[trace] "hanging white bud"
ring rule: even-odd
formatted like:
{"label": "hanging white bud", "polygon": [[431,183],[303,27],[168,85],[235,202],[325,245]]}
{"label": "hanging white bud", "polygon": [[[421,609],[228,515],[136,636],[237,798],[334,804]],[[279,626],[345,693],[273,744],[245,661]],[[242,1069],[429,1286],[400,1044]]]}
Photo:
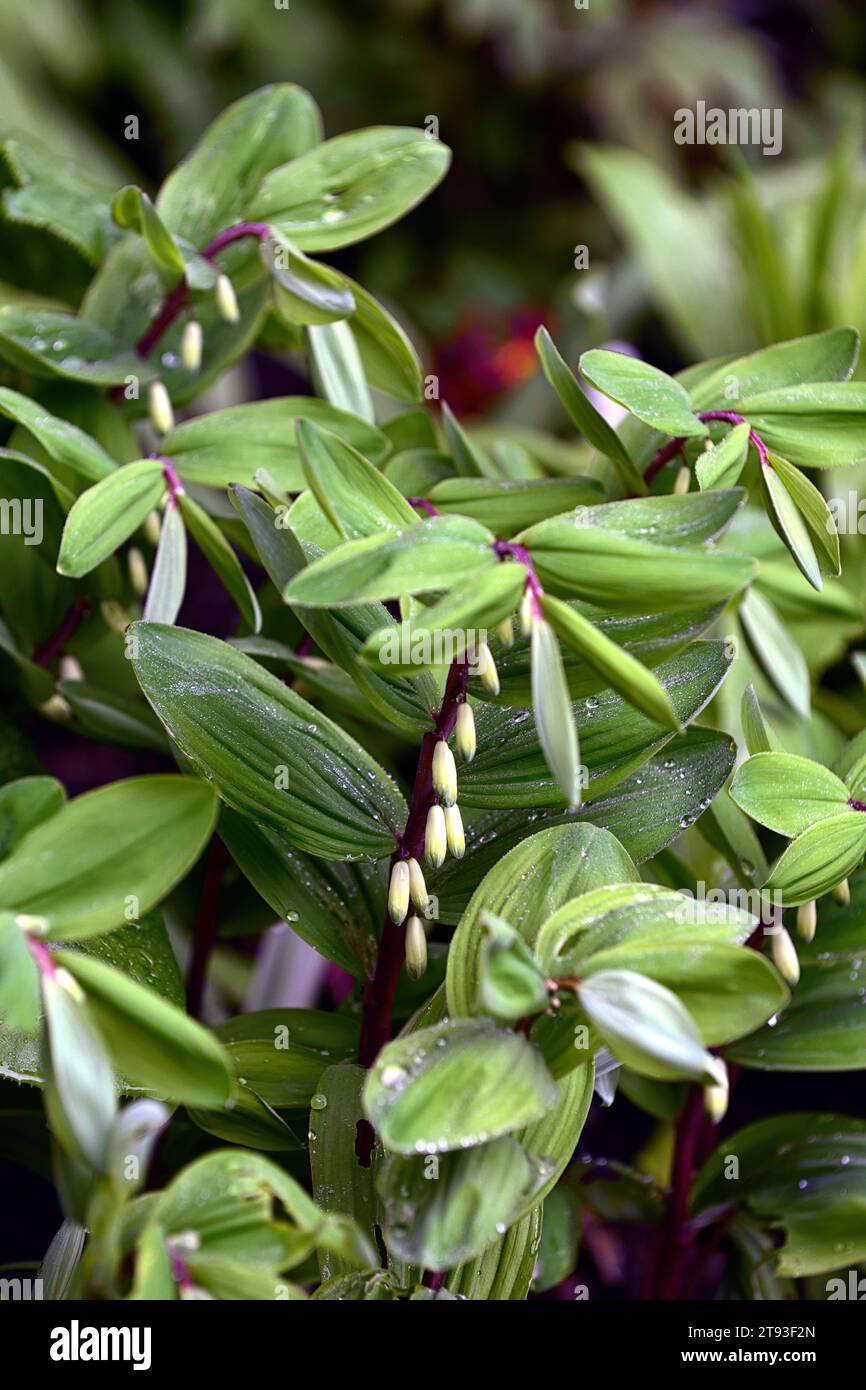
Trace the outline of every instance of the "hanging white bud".
{"label": "hanging white bud", "polygon": [[65,967],[58,967],[54,972],[53,981],[78,1003],[84,1002],[85,997],[84,992],[78,982]]}
{"label": "hanging white bud", "polygon": [[524,591],[519,611],[521,630],[524,636],[528,637],[531,633],[534,617],[534,607],[532,595],[527,587]]}
{"label": "hanging white bud", "polygon": [[201,368],[203,345],[203,331],[200,323],[195,320],[190,320],[186,323],[181,337],[180,352],[182,364],[189,371],[196,372]]}
{"label": "hanging white bud", "polygon": [[499,695],[500,685],[497,669],[489,647],[486,643],[480,643],[475,664],[477,674],[486,690],[491,696]]}
{"label": "hanging white bud", "polygon": [[164,384],[158,380],[150,383],[148,391],[149,414],[154,427],[158,433],[165,434],[172,430],[175,422],[170,397]]}
{"label": "hanging white bud", "polygon": [[59,675],[61,680],[68,681],[80,681],[84,680],[84,672],[78,660],[73,655],[65,655],[61,657],[59,664]]}
{"label": "hanging white bud", "polygon": [[415,858],[411,858],[408,862],[410,889],[410,895],[413,906],[423,912],[427,907],[429,899],[421,866]]}
{"label": "hanging white bud", "polygon": [[155,509],[147,515],[143,524],[143,528],[145,536],[149,543],[155,546],[158,545],[161,534],[161,520],[160,515]]}
{"label": "hanging white bud", "polygon": [[425,830],[425,858],[432,868],[439,868],[444,862],[447,850],[446,825],[445,814],[441,805],[433,804],[428,813]]}
{"label": "hanging white bud", "polygon": [[457,779],[455,759],[447,742],[443,739],[439,739],[434,750],[432,766],[432,777],[434,790],[445,806],[453,805],[457,798]]}
{"label": "hanging white bud", "polygon": [[724,1080],[704,1088],[704,1100],[705,1112],[713,1124],[718,1124],[727,1112],[729,1100],[729,1083],[727,1070],[725,1067]]}
{"label": "hanging white bud", "polygon": [[20,930],[36,937],[44,936],[48,934],[51,924],[45,918],[28,914],[17,914],[15,918],[16,924]]}
{"label": "hanging white bud", "polygon": [[71,708],[68,702],[62,695],[55,693],[37,707],[40,714],[45,718],[53,722],[66,722],[71,716]]}
{"label": "hanging white bud", "polygon": [[398,925],[404,921],[408,913],[410,892],[410,875],[407,861],[399,860],[393,866],[390,879],[388,899],[388,909],[391,920]]}
{"label": "hanging white bud", "polygon": [[463,703],[458,706],[455,729],[455,742],[458,753],[463,761],[472,762],[476,752],[476,728],[473,710],[468,703]]}
{"label": "hanging white bud", "polygon": [[851,897],[849,884],[847,878],[838,882],[832,890],[832,895],[835,902],[842,907],[847,907],[850,903]]}
{"label": "hanging white bud", "polygon": [[465,852],[465,834],[461,814],[456,804],[444,809],[446,839],[447,847],[452,856],[457,859],[463,859]]}
{"label": "hanging white bud", "polygon": [[514,629],[512,617],[508,616],[499,623],[498,623],[495,630],[497,638],[501,645],[506,648],[512,647],[514,642]]}
{"label": "hanging white bud", "polygon": [[147,591],[149,583],[148,571],[141,550],[136,547],[131,547],[127,556],[128,569],[131,585],[136,594],[143,596]]}
{"label": "hanging white bud", "polygon": [[120,635],[124,635],[131,619],[117,600],[108,599],[100,601],[100,612],[104,621],[109,628]]}
{"label": "hanging white bud", "polygon": [[405,955],[407,972],[412,979],[416,980],[421,978],[426,971],[428,962],[427,941],[423,923],[417,915],[411,915],[407,921],[405,933]]}
{"label": "hanging white bud", "polygon": [[797,911],[796,926],[797,934],[804,942],[809,943],[814,939],[816,933],[817,919],[817,903],[813,900],[801,905]]}
{"label": "hanging white bud", "polygon": [[673,490],[674,494],[682,495],[689,492],[691,484],[691,472],[687,465],[682,465],[679,470],[676,478]]}
{"label": "hanging white bud", "polygon": [[221,318],[230,323],[237,323],[240,318],[239,306],[233,285],[228,276],[221,274],[218,278],[216,285],[216,302]]}
{"label": "hanging white bud", "polygon": [[789,933],[784,927],[779,927],[771,939],[771,947],[773,962],[787,984],[793,986],[797,984],[800,976],[800,966],[795,946]]}

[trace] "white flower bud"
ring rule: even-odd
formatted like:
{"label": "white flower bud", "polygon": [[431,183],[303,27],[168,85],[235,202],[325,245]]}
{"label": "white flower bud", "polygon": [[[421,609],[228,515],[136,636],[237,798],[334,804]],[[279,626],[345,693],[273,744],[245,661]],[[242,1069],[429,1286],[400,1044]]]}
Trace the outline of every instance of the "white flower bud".
{"label": "white flower bud", "polygon": [[513,646],[514,640],[514,629],[512,617],[508,616],[499,623],[498,623],[495,630],[497,638],[504,648],[509,648]]}
{"label": "white flower bud", "polygon": [[80,681],[84,679],[84,672],[78,660],[73,655],[64,655],[60,658],[59,667],[59,675],[61,680],[68,681]]}
{"label": "white flower bud", "polygon": [[149,543],[155,546],[158,545],[161,534],[161,519],[158,511],[154,510],[146,516],[143,526],[145,536]]}
{"label": "white flower bud", "polygon": [[66,722],[71,716],[71,708],[68,702],[62,695],[55,693],[44,702],[37,706],[39,713],[45,718],[53,722]]}
{"label": "white flower bud", "polygon": [[851,898],[849,883],[847,879],[842,879],[832,890],[832,895],[835,902],[842,907],[846,907],[850,904]]}
{"label": "white flower bud", "polygon": [[418,910],[422,911],[426,909],[429,899],[423,873],[421,867],[415,858],[410,858],[408,862],[410,889],[410,895],[412,903]]}
{"label": "white flower bud", "polygon": [[771,938],[771,949],[773,961],[778,971],[789,986],[797,985],[800,975],[800,966],[795,946],[787,930],[780,926]]}
{"label": "white flower bud", "polygon": [[79,984],[66,968],[60,966],[55,970],[53,978],[56,984],[60,987],[78,1003],[82,1003],[85,998],[84,992]]}
{"label": "white flower bud", "polygon": [[674,494],[681,495],[689,493],[691,484],[691,472],[687,465],[682,465],[679,470],[675,482],[673,490]]}
{"label": "white flower bud", "polygon": [[237,323],[240,318],[239,306],[233,285],[228,276],[221,274],[218,278],[216,286],[216,302],[221,318],[230,323]]}
{"label": "white flower bud", "polygon": [[17,914],[15,920],[20,930],[34,936],[38,937],[47,935],[50,929],[50,923],[45,918],[28,914]]}
{"label": "white flower bud", "polygon": [[144,595],[147,591],[149,583],[148,571],[141,550],[132,546],[128,552],[127,559],[130,580],[133,590],[139,595]]}
{"label": "white flower bud", "polygon": [[797,911],[796,926],[797,934],[804,942],[809,943],[814,939],[816,933],[817,919],[817,903],[813,900],[801,905]]}
{"label": "white flower bud", "polygon": [[476,673],[480,679],[486,691],[492,696],[498,695],[500,688],[500,684],[496,665],[487,643],[480,643],[475,664]]}
{"label": "white flower bud", "polygon": [[405,955],[407,972],[412,979],[420,979],[426,971],[428,962],[427,941],[423,923],[418,916],[412,914],[407,921],[405,933]]}
{"label": "white flower bud", "polygon": [[202,360],[203,340],[203,331],[200,323],[195,320],[190,320],[186,323],[181,337],[180,354],[183,366],[189,371],[196,372],[200,369]]}
{"label": "white flower bud", "polygon": [[159,434],[166,434],[174,428],[174,416],[170,398],[167,390],[164,384],[158,380],[150,383],[148,391],[149,414],[154,427]]}
{"label": "white flower bud", "polygon": [[455,742],[458,753],[464,762],[472,762],[476,752],[476,728],[473,710],[468,703],[463,703],[458,706],[455,729]]}
{"label": "white flower bud", "polygon": [[439,868],[444,862],[447,850],[446,827],[445,815],[441,805],[435,804],[430,809],[428,813],[425,830],[425,857],[428,863],[434,868]]}
{"label": "white flower bud", "polygon": [[522,633],[526,638],[530,635],[534,618],[534,608],[532,595],[527,587],[524,591],[519,611],[520,624]]}
{"label": "white flower bud", "polygon": [[457,781],[456,766],[453,754],[447,742],[443,739],[439,739],[434,750],[432,766],[432,777],[434,790],[445,806],[453,805],[457,798]]}
{"label": "white flower bud", "polygon": [[463,859],[465,852],[465,834],[461,814],[456,804],[445,809],[444,813],[447,848],[453,857],[457,859]]}
{"label": "white flower bud", "polygon": [[404,921],[408,912],[410,892],[410,878],[409,867],[406,861],[400,860],[393,865],[390,879],[388,899],[388,909],[391,920],[398,925]]}
{"label": "white flower bud", "polygon": [[724,1081],[704,1087],[704,1100],[705,1112],[713,1124],[718,1124],[724,1116],[728,1108],[729,1098],[729,1082],[726,1068]]}

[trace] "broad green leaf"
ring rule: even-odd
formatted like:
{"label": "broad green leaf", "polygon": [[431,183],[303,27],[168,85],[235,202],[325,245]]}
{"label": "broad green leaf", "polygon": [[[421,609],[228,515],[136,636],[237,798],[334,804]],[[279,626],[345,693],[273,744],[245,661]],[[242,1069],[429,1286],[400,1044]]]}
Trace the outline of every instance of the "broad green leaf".
{"label": "broad green leaf", "polygon": [[538,1255],[538,1266],[533,1281],[533,1292],[541,1293],[557,1287],[572,1273],[577,1262],[580,1220],[580,1210],[577,1200],[565,1186],[561,1184],[545,1199],[543,1210],[542,1237]]}
{"label": "broad green leaf", "polygon": [[412,593],[429,593],[443,590],[468,579],[486,563],[491,566],[499,563],[493,549],[493,536],[484,526],[466,517],[439,517],[422,520],[402,532],[374,535],[342,545],[304,569],[286,588],[283,595],[288,603],[305,607],[337,607],[375,599],[385,599]]}
{"label": "broad green leaf", "polygon": [[[309,1149],[313,1194],[318,1206],[325,1212],[351,1212],[371,1246],[375,1248],[378,1214],[374,1182],[374,1165],[362,1166],[354,1149],[358,1123],[364,1121],[361,1094],[366,1074],[364,1068],[347,1062],[337,1065],[330,1064],[319,1070],[315,1103],[309,1113]],[[323,1281],[350,1274],[356,1263],[331,1250],[319,1249],[320,1276]],[[389,1242],[389,1254],[395,1253]]]}
{"label": "broad green leaf", "polygon": [[497,1028],[489,1019],[465,1019],[425,1029],[384,1046],[364,1086],[364,1109],[386,1148],[397,1153],[441,1153],[476,1145],[519,1129],[540,1117],[555,1104],[559,1091],[537,1050],[520,1035]]}
{"label": "broad green leaf", "polygon": [[163,753],[168,747],[163,730],[144,701],[138,696],[132,698],[99,688],[84,680],[62,680],[57,683],[56,690],[66,701],[70,708],[69,728],[99,742],[127,747],[151,749]]}
{"label": "broad green leaf", "polygon": [[143,611],[144,621],[174,624],[182,604],[186,589],[187,565],[187,537],[183,514],[179,504],[171,498],[164,512],[160,537]]}
{"label": "broad green leaf", "polygon": [[183,481],[221,487],[234,483],[255,487],[255,473],[264,469],[285,492],[296,492],[306,486],[296,436],[296,422],[302,417],[338,435],[372,462],[380,462],[389,451],[388,439],[381,431],[325,402],[311,397],[284,397],[218,410],[179,424],[162,439],[162,451],[171,458]]}
{"label": "broad green leaf", "polygon": [[537,965],[530,950],[517,932],[506,923],[490,914],[486,914],[485,923],[488,933],[481,959],[480,969],[479,1006],[482,1011],[503,1022],[514,1023],[546,1008],[549,1000],[545,977]]}
{"label": "broad green leaf", "polygon": [[202,1105],[222,1103],[229,1095],[230,1073],[225,1054],[211,1033],[155,992],[132,980],[128,975],[80,952],[58,951],[53,958],[67,969],[85,993],[85,1011],[103,1038],[117,1068],[124,1077],[168,1099]]}
{"label": "broad green leaf", "polygon": [[796,906],[821,896],[853,872],[866,852],[866,815],[853,809],[817,822],[792,841],[774,866],[764,886],[767,890],[780,893],[786,906]]}
{"label": "broad green leaf", "polygon": [[156,377],[154,368],[128,348],[125,344],[95,324],[66,312],[34,306],[8,304],[0,309],[0,355],[18,370],[43,378],[67,378],[97,387],[122,386],[129,375],[145,383]]}
{"label": "broad green leaf", "polygon": [[2,153],[16,186],[4,187],[2,199],[4,217],[12,222],[50,232],[73,247],[93,265],[98,265],[118,233],[112,226],[110,215],[111,186],[80,165],[58,156],[57,149],[49,150],[29,134],[20,132],[2,140]]}
{"label": "broad green leaf", "polygon": [[282,238],[272,236],[261,242],[260,251],[264,263],[275,284],[275,307],[280,317],[289,323],[303,325],[328,323],[344,319],[354,314],[356,306],[354,297],[337,271],[310,259]]}
{"label": "broad green leaf", "polygon": [[27,833],[54,815],[64,804],[66,796],[63,786],[53,778],[45,776],[31,776],[8,782],[0,788],[0,859],[4,859]]}
{"label": "broad green leaf", "polygon": [[45,1106],[52,1130],[72,1158],[79,1155],[97,1172],[103,1171],[117,1108],[114,1078],[103,1042],[75,988],[54,973],[46,973],[42,981],[42,993],[45,1016],[43,1054],[45,1077]]}
{"label": "broad green leaf", "polygon": [[446,1288],[455,1295],[473,1301],[525,1301],[528,1297],[537,1260],[542,1224],[542,1205],[540,1201],[479,1257],[452,1270],[446,1279]]}
{"label": "broad green leaf", "polygon": [[416,352],[409,338],[395,318],[360,285],[341,273],[341,281],[355,301],[355,310],[350,324],[366,377],[370,385],[401,401],[411,404],[421,400],[423,391],[422,369]]}
{"label": "broad green leaf", "polygon": [[67,518],[57,567],[60,574],[76,577],[89,573],[124,543],[158,504],[165,490],[162,461],[158,459],[143,459],[115,470],[86,491],[76,500]]}
{"label": "broad green leaf", "polygon": [[451,158],[448,148],[419,130],[395,127],[375,127],[338,136],[270,171],[247,207],[248,216],[272,222],[280,233],[304,250],[331,250],[348,245],[377,233],[407,213],[441,181]]}
{"label": "broad green leaf", "polygon": [[224,801],[252,819],[283,832],[294,847],[335,859],[381,858],[393,852],[395,834],[403,827],[408,809],[392,780],[349,735],[260,666],[226,644],[203,634],[156,625],[138,624],[131,629],[139,651],[133,662],[142,689],[172,738],[194,767],[212,782]]}
{"label": "broad green leaf", "polygon": [[310,421],[300,419],[297,426],[298,443],[305,478],[325,514],[345,539],[354,540],[384,531],[404,530],[416,524],[418,519],[412,507],[390,482],[360,454],[338,436],[318,427]]}
{"label": "broad green leaf", "polygon": [[76,475],[94,482],[111,473],[115,465],[99,443],[75,425],[54,415],[28,397],[6,387],[0,387],[0,414],[30,432],[50,458],[68,468]]}
{"label": "broad green leaf", "polygon": [[822,494],[807,477],[780,455],[770,455],[771,468],[782,482],[802,517],[817,551],[819,564],[824,572],[838,576],[841,571],[839,540],[832,512]]}
{"label": "broad green leaf", "polygon": [[743,488],[731,488],[704,494],[695,492],[633,498],[577,508],[567,517],[557,517],[521,533],[517,538],[523,544],[533,544],[559,529],[563,522],[569,522],[576,528],[585,526],[660,545],[675,547],[692,545],[719,537],[743,505],[745,494]]}
{"label": "broad green leaf", "polygon": [[749,421],[769,449],[780,454],[794,465],[808,467],[840,467],[866,459],[866,383],[858,381],[809,383],[759,393],[741,402],[738,409]]}
{"label": "broad green leaf", "polygon": [[625,354],[601,349],[594,349],[582,354],[579,364],[581,375],[592,385],[650,426],[670,436],[690,438],[705,436],[708,428],[697,419],[684,387],[665,373],[643,361]]}
{"label": "broad green leaf", "polygon": [[194,864],[213,829],[218,803],[210,787],[184,777],[161,775],[126,779],[79,796],[25,836],[0,867],[0,908],[44,917],[48,920],[51,940],[75,940],[104,932],[129,920],[129,908],[136,919],[157,904]]}
{"label": "broad green leaf", "polygon": [[689,391],[695,409],[708,410],[715,408],[740,410],[739,402],[760,393],[786,387],[793,387],[805,382],[847,381],[853,372],[859,353],[859,335],[854,328],[839,328],[774,344],[742,357],[729,359],[703,378]]}
{"label": "broad green leaf", "polygon": [[126,185],[117,192],[112,203],[112,218],[119,227],[137,232],[142,236],[155,263],[160,270],[170,276],[181,277],[185,272],[184,258],[173,237],[163,224],[151,200],[143,190],[135,185]]}
{"label": "broad green leaf", "polygon": [[752,819],[789,838],[797,836],[816,822],[840,815],[847,809],[849,795],[848,788],[834,773],[810,759],[781,752],[765,751],[752,756],[738,768],[730,788],[733,799]]}
{"label": "broad green leaf", "polygon": [[825,1289],[829,1298],[849,1297],[848,1272],[866,1260],[866,1226],[862,1220],[866,1194],[866,1123],[851,1116],[802,1112],[765,1119],[724,1138],[696,1177],[692,1198],[693,1209],[699,1213],[714,1205],[731,1201],[730,1159],[738,1160],[737,1199],[764,1222],[785,1232],[785,1244],[776,1252],[778,1273],[798,1277],[840,1272],[839,1286],[832,1293],[830,1280]]}
{"label": "broad green leaf", "polygon": [[14,914],[0,913],[0,1013],[6,1028],[15,1032],[30,1034],[35,1032],[40,1014],[39,975],[36,963],[28,946],[28,938]]}
{"label": "broad green leaf", "polygon": [[569,807],[580,806],[583,779],[576,725],[563,669],[560,647],[553,626],[540,616],[533,619],[531,638],[531,658],[534,719],[540,745],[548,766]]}
{"label": "broad green leaf", "polygon": [[435,484],[429,494],[429,499],[438,511],[473,517],[491,528],[499,537],[506,538],[529,526],[582,504],[591,504],[602,500],[599,485],[590,478],[549,478],[522,480],[460,477],[445,479]]}
{"label": "broad green leaf", "polygon": [[247,624],[255,633],[260,630],[262,618],[257,597],[234,551],[221,530],[202,508],[185,493],[179,499],[180,512],[192,538],[197,544],[237,606]]}
{"label": "broad green leaf", "polygon": [[357,345],[347,321],[308,326],[305,331],[312,375],[317,395],[322,397],[336,408],[358,417],[371,425],[375,425],[375,411]]}
{"label": "broad green leaf", "polygon": [[702,491],[731,488],[737,484],[746,462],[748,452],[750,427],[745,422],[728,431],[719,443],[701,454],[696,461],[695,474]]}
{"label": "broad green leaf", "polygon": [[768,454],[769,462],[761,467],[761,480],[771,521],[785,543],[800,571],[813,588],[820,591],[823,586],[818,558],[808,529],[798,507],[775,466],[778,455]]}
{"label": "broad green leaf", "polygon": [[220,819],[220,835],[244,875],[269,906],[308,944],[348,973],[362,979],[372,971],[376,954],[376,934],[385,905],[385,880],[369,883],[372,873],[368,866],[345,865],[311,857],[294,849],[283,834],[225,808]]}
{"label": "broad green leaf", "polygon": [[679,733],[681,726],[670,697],[658,678],[636,659],[606,636],[572,607],[545,594],[541,601],[544,614],[560,639],[583,657],[604,679],[607,684],[655,722]]}
{"label": "broad green leaf", "polygon": [[738,613],[748,645],[766,677],[788,705],[805,718],[809,717],[811,702],[811,684],[808,666],[799,646],[782,622],[774,606],[754,585],[748,591],[739,607]]}
{"label": "broad green leaf", "polygon": [[583,981],[577,991],[580,1003],[594,1026],[619,1059],[639,1074],[663,1080],[690,1078],[709,1084],[718,1083],[724,1067],[705,1050],[695,1023],[677,996],[652,980],[632,970],[604,970]]}
{"label": "broad green leaf", "polygon": [[535,343],[545,375],[577,428],[596,449],[613,462],[622,484],[632,491],[642,494],[647,490],[642,476],[635,467],[623,442],[604,418],[591,403],[545,328],[540,328],[536,336]]}
{"label": "broad green leaf", "polygon": [[407,1263],[437,1270],[447,1269],[481,1254],[513,1221],[532,1186],[536,1173],[521,1146],[508,1135],[464,1152],[443,1154],[439,1159],[435,1182],[430,1180],[428,1160],[423,1156],[408,1157],[388,1155],[377,1175],[377,1189],[383,1205],[383,1221],[388,1250]]}
{"label": "broad green leaf", "polygon": [[171,173],[161,189],[155,207],[170,230],[199,247],[249,212],[249,204],[266,175],[275,167],[310,150],[321,139],[321,118],[312,96],[296,85],[285,83],[262,87],[230,105],[208,128],[191,153]]}

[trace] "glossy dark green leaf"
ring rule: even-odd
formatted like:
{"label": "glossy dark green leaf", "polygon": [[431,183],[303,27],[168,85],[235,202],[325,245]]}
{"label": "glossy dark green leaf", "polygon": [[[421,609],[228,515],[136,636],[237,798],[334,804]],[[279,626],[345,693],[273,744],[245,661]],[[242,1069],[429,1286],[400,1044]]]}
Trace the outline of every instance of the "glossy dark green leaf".
{"label": "glossy dark green leaf", "polygon": [[75,502],[67,518],[57,567],[60,574],[79,577],[94,569],[128,539],[160,501],[165,489],[162,461],[158,459],[142,459],[114,471],[83,493]]}
{"label": "glossy dark green leaf", "polygon": [[0,788],[0,859],[4,859],[27,833],[47,820],[61,808],[65,800],[65,791],[60,782],[51,777],[31,776],[8,782]]}
{"label": "glossy dark green leaf", "polygon": [[62,464],[84,479],[95,481],[110,474],[115,467],[112,459],[97,442],[75,425],[52,414],[28,397],[5,387],[0,387],[0,414],[29,431],[51,459]]}
{"label": "glossy dark green leaf", "polygon": [[837,815],[822,819],[808,828],[790,844],[773,867],[764,886],[767,890],[780,893],[786,906],[796,906],[821,896],[854,871],[866,852],[866,814],[852,810],[847,810]]}
{"label": "glossy dark green leaf", "polygon": [[806,758],[780,752],[762,752],[750,758],[738,768],[730,788],[733,799],[751,818],[789,838],[794,838],[816,822],[837,816],[846,810],[849,796],[848,788],[835,774],[818,763]]}
{"label": "glossy dark green leaf", "polygon": [[70,708],[69,728],[97,741],[124,747],[144,748],[164,753],[167,749],[167,742],[163,729],[141,697],[130,698],[97,687],[85,680],[71,680],[57,682],[56,690],[66,701]]}
{"label": "glossy dark green leaf", "polygon": [[[376,1245],[376,1228],[379,1216],[374,1185],[375,1172],[372,1163],[362,1167],[355,1150],[358,1123],[363,1121],[361,1094],[366,1074],[364,1068],[347,1062],[327,1065],[320,1069],[314,1102],[309,1114],[309,1140],[310,1164],[314,1198],[322,1211],[338,1213],[350,1212],[372,1247]],[[336,1249],[319,1248],[320,1274],[323,1281],[349,1274],[358,1262],[343,1257]]]}
{"label": "glossy dark green leaf", "polygon": [[181,629],[142,624],[133,627],[138,653],[133,662],[142,689],[175,743],[201,774],[211,780],[224,801],[251,818],[284,832],[294,847],[335,859],[380,858],[392,853],[395,833],[405,825],[406,805],[392,780],[353,739],[262,667],[218,639]]}

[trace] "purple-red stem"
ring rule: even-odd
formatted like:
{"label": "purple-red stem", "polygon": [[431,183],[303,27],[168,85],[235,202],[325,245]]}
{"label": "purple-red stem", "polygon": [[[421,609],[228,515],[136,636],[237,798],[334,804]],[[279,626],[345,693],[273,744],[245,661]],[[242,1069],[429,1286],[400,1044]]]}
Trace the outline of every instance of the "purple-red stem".
{"label": "purple-red stem", "polygon": [[691,1234],[688,1229],[688,1215],[691,1184],[705,1121],[703,1090],[700,1086],[691,1086],[686,1103],[677,1123],[670,1189],[654,1273],[655,1299],[670,1300],[675,1298],[680,1277],[691,1241]]}
{"label": "purple-red stem", "polygon": [[535,571],[530,553],[525,547],[517,543],[496,540],[493,547],[495,552],[500,559],[510,558],[524,565],[527,572],[526,587],[531,597],[532,602],[533,616],[539,619],[543,618],[543,613],[541,601],[543,594],[543,589]]}
{"label": "purple-red stem", "polygon": [[62,650],[90,612],[89,602],[83,598],[78,598],[72,604],[55,632],[36,651],[33,658],[35,664],[42,667],[48,666]]}
{"label": "purple-red stem", "polygon": [[[672,439],[656,454],[644,472],[644,481],[649,485],[665,465],[679,453],[683,451],[687,438],[683,436]],[[747,423],[742,417],[733,411],[711,411],[698,414],[697,418],[703,423],[721,421],[734,425]],[[762,465],[768,464],[768,454],[764,442],[756,432],[750,428],[749,441],[755,449]]]}

